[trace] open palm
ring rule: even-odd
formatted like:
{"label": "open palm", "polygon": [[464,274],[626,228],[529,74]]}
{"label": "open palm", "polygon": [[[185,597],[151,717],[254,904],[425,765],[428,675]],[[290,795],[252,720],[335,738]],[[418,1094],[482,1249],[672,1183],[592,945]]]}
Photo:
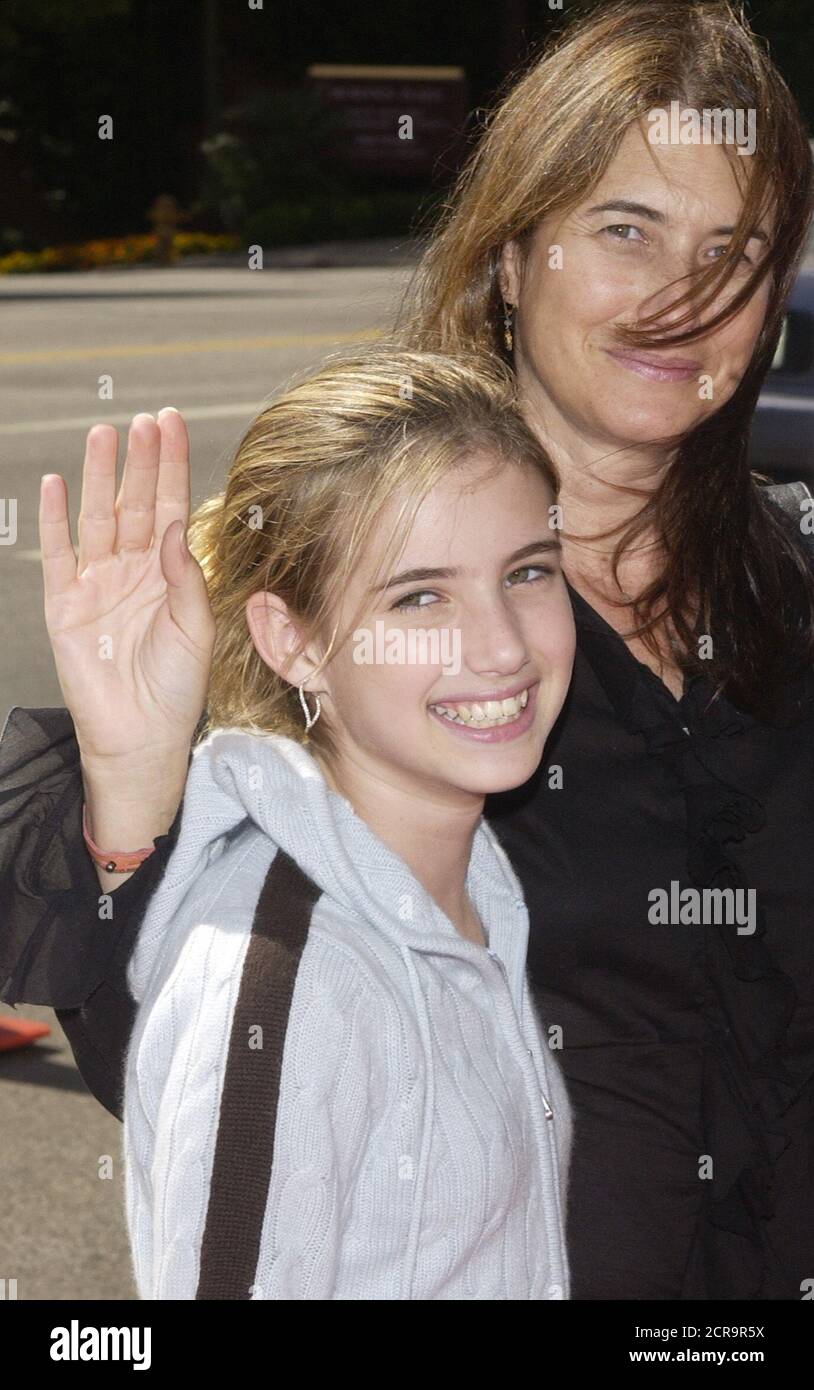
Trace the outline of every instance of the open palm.
{"label": "open palm", "polygon": [[113,426],[98,424],[87,435],[78,530],[79,552],[76,557],[71,540],[66,482],[58,473],[42,476],[38,525],[43,569],[45,618],[63,696],[73,719],[83,760],[121,759],[135,764],[141,756],[154,765],[162,753],[188,747],[205,704],[216,628],[201,568],[181,546],[190,511],[189,440],[181,414],[167,408],[157,418],[137,414],[131,423],[121,487],[116,496],[117,433]]}

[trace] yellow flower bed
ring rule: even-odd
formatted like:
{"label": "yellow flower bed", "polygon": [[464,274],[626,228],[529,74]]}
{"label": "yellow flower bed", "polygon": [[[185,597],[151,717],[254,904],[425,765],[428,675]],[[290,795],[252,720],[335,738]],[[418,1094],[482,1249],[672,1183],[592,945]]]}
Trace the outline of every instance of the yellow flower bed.
{"label": "yellow flower bed", "polygon": [[[156,238],[152,233],[115,238],[99,239],[82,243],[49,247],[37,252],[15,251],[0,257],[0,274],[15,274],[89,268],[151,261],[155,259]],[[233,235],[214,235],[201,232],[177,232],[174,238],[174,252],[179,256],[204,253],[239,250],[240,239]]]}

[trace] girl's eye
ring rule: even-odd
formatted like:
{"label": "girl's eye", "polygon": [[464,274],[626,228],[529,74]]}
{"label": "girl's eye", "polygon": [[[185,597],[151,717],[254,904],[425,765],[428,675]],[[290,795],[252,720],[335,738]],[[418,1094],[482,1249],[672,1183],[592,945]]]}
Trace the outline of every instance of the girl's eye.
{"label": "girl's eye", "polygon": [[512,580],[516,575],[525,576],[535,576],[530,579],[525,580],[521,579],[520,582],[536,582],[536,577],[541,575],[546,576],[551,576],[557,572],[550,566],[524,566],[510,573],[507,579]]}
{"label": "girl's eye", "polygon": [[[608,233],[612,239],[623,242],[632,242],[635,240],[645,240],[639,228],[632,224],[613,224],[602,228],[603,232]],[[635,238],[624,234],[632,232],[637,234]]]}
{"label": "girl's eye", "polygon": [[[432,606],[433,601],[438,601],[439,597],[435,591],[424,590],[414,591],[403,596],[391,606],[391,611],[398,610],[405,611]],[[542,565],[534,566],[529,565],[518,568],[507,577],[510,582],[514,580],[516,576],[520,576],[520,582],[535,582],[542,576],[550,576],[555,574],[556,570],[550,566]],[[423,599],[428,599],[432,602],[419,602]]]}
{"label": "girl's eye", "polygon": [[416,601],[424,597],[437,598],[433,591],[415,591],[404,596],[392,605],[392,610],[406,610],[422,608],[430,605]]}

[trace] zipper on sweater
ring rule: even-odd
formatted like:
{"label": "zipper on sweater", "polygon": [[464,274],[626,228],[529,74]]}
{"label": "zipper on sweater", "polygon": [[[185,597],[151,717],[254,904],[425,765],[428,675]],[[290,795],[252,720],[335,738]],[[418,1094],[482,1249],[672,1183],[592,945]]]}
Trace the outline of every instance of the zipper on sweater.
{"label": "zipper on sweater", "polygon": [[[547,1146],[553,1186],[554,1220],[561,1233],[563,1228],[563,1218],[558,1187],[558,1170],[555,1135],[549,1130],[547,1136],[548,1142]],[[551,1228],[551,1214],[546,1217],[546,1237],[551,1271],[561,1268],[560,1249],[555,1243]],[[496,963],[505,982],[512,1012],[518,1031],[525,1042],[511,993],[505,964],[496,952],[487,947],[488,953]],[[540,1079],[532,1049],[527,1047],[535,1077],[539,1094],[543,1102],[546,1121],[553,1120],[553,1111],[540,1085]],[[559,1284],[549,1284],[547,1292],[554,1298],[563,1297],[563,1286]]]}
{"label": "zipper on sweater", "polygon": [[[532,1062],[537,1079],[538,1087],[543,1103],[545,1116],[546,1120],[552,1120],[554,1116],[554,1112],[550,1105],[547,1097],[539,1084],[539,1079],[532,1049],[527,1047],[527,1050]],[[506,983],[507,989],[509,989],[508,978],[506,968],[504,963],[498,954],[489,948],[487,948],[488,954],[496,963]],[[512,1008],[514,1013],[514,1005],[512,1000]],[[518,1021],[518,1032],[520,1030]]]}

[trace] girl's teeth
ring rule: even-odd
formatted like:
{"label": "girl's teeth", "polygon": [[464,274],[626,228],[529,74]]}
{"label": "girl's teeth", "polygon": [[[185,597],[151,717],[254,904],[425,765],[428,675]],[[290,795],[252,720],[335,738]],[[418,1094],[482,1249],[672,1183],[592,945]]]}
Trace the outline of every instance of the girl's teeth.
{"label": "girl's teeth", "polygon": [[488,727],[500,725],[515,720],[527,705],[529,692],[527,688],[517,696],[507,698],[502,701],[488,701],[481,703],[462,704],[454,706],[444,705],[432,705],[432,709],[452,722],[456,722],[473,727]]}

